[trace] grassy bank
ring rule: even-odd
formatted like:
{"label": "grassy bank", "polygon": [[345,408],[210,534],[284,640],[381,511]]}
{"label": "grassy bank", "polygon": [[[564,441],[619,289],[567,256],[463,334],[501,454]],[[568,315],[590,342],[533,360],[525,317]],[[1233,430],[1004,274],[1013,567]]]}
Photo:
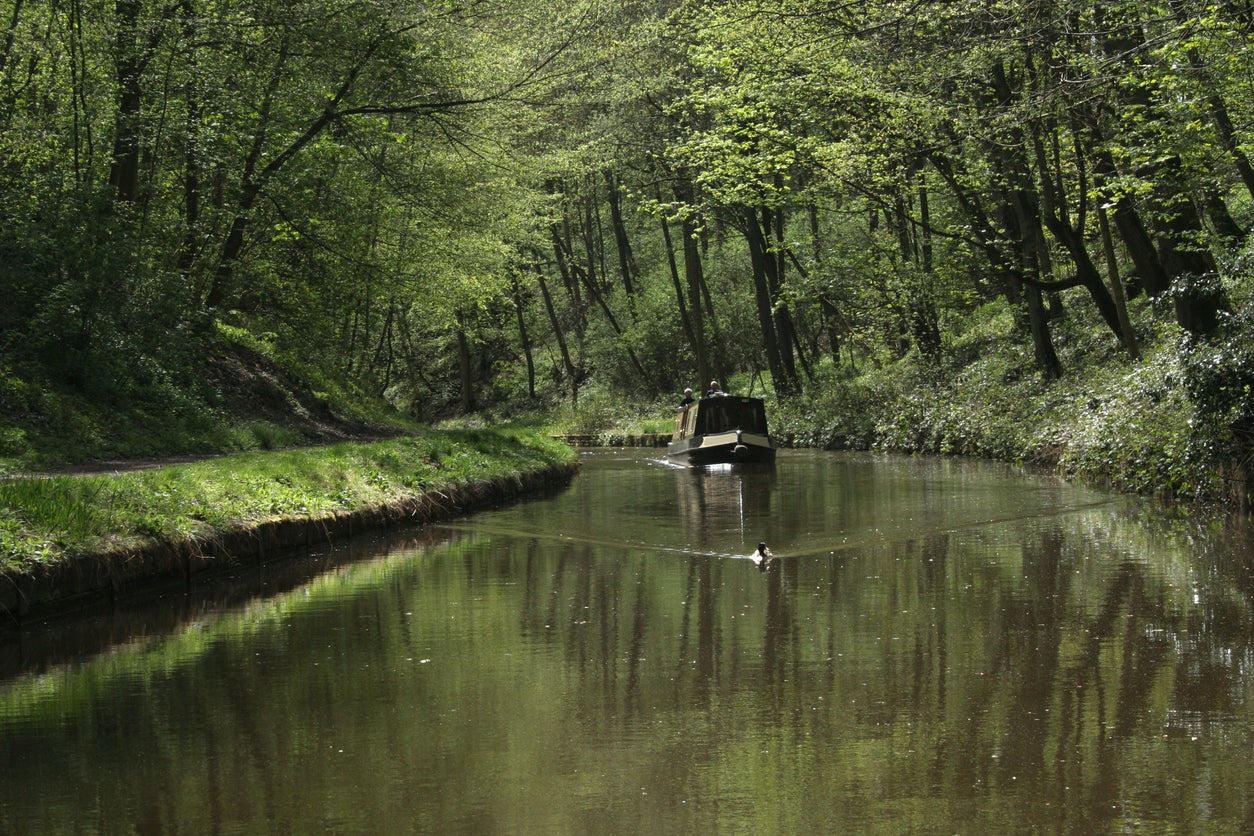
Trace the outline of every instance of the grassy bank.
{"label": "grassy bank", "polygon": [[434,431],[372,443],[343,443],[330,446],[229,456],[188,464],[114,474],[11,479],[0,483],[0,570],[16,575],[87,554],[138,548],[150,542],[204,539],[279,518],[312,517],[393,504],[466,483],[513,476],[573,460],[572,450],[540,433],[521,430]]}

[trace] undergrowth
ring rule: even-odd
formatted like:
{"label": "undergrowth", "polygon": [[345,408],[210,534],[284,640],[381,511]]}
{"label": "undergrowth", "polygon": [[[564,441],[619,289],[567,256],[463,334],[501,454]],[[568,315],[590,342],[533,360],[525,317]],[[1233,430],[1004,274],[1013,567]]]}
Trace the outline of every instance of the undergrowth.
{"label": "undergrowth", "polygon": [[162,365],[151,358],[133,357],[126,368],[106,367],[77,387],[55,382],[39,366],[14,367],[0,364],[0,475],[45,470],[91,461],[274,450],[305,444],[331,442],[413,430],[415,425],[378,398],[353,390],[347,382],[329,380],[314,367],[298,365],[292,358],[279,356],[265,339],[220,322],[211,336],[202,335],[199,366]]}
{"label": "undergrowth", "polygon": [[1132,360],[1101,322],[1076,316],[1054,324],[1064,370],[1061,378],[1048,380],[1036,371],[1026,342],[1016,335],[1005,309],[976,311],[961,329],[962,340],[948,346],[945,362],[928,364],[916,355],[868,366],[864,371],[821,369],[819,380],[799,399],[774,399],[772,410],[774,433],[798,445],[967,456],[1058,467],[1063,474],[1128,491],[1202,501],[1225,500],[1234,489],[1224,464],[1239,452],[1231,429],[1254,409],[1246,396],[1254,379],[1254,361],[1243,364],[1219,360],[1206,365],[1218,379],[1206,384],[1217,396],[1219,419],[1205,417],[1197,390],[1199,360],[1237,344],[1247,345],[1253,330],[1234,317],[1216,344],[1191,342],[1150,307],[1142,306],[1135,323],[1141,342],[1141,358]]}

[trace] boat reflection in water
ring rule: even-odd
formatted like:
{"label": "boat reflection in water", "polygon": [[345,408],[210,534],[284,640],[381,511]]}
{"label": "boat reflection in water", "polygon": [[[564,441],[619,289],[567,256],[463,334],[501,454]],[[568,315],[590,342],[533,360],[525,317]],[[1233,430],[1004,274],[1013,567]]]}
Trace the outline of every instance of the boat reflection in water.
{"label": "boat reflection in water", "polygon": [[686,459],[690,464],[703,465],[726,463],[766,463],[775,461],[776,448],[769,434],[763,401],[759,398],[732,396],[715,396],[701,399],[681,408],[677,414],[673,439],[667,449],[667,456],[677,459]]}
{"label": "boat reflection in water", "polygon": [[677,467],[675,484],[677,492],[675,505],[679,522],[685,536],[685,550],[693,554],[752,560],[761,567],[772,568],[757,558],[754,548],[759,542],[778,543],[787,541],[787,525],[773,509],[774,494],[778,488],[776,466],[772,464],[716,464],[707,466]]}

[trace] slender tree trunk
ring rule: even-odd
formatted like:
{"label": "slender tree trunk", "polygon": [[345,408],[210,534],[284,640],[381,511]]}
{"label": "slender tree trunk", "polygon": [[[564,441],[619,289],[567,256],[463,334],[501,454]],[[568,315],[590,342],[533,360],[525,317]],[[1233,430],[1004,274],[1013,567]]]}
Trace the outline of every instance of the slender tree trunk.
{"label": "slender tree trunk", "polygon": [[131,205],[135,203],[138,193],[142,95],[141,79],[146,63],[140,46],[139,21],[141,0],[116,0],[114,7],[114,56],[116,95],[114,118],[114,136],[109,179],[116,205]]}
{"label": "slender tree trunk", "polygon": [[[726,344],[720,327],[716,309],[705,273],[703,269],[696,276],[699,286],[700,297],[705,309],[705,319],[709,325],[710,340],[707,352],[712,378],[727,379],[727,359]],[[703,249],[695,244],[698,239],[694,238],[694,250],[703,260]]]}
{"label": "slender tree trunk", "polygon": [[767,275],[771,258],[757,209],[753,207],[744,207],[743,212],[746,239],[748,244],[755,292],[756,311],[768,367],[777,391],[789,391],[790,380],[785,370],[781,357],[779,341],[773,314],[770,288]]}
{"label": "slender tree trunk", "polygon": [[[1059,174],[1056,178],[1050,165],[1041,136],[1047,126],[1041,126],[1030,134],[1035,155],[1039,190],[1030,205],[1039,208],[1039,219],[1034,226],[1040,232],[1041,222],[1066,250],[1076,271],[1076,281],[1086,289],[1101,315],[1116,338],[1123,339],[1116,305],[1089,252],[1085,231],[1085,205],[1082,201],[1075,213],[1076,223],[1071,222]],[[1082,159],[1077,161],[1080,183],[1081,200],[1085,199],[1085,170]],[[1043,258],[1047,258],[1048,249],[1043,239],[1039,246]]]}
{"label": "slender tree trunk", "polygon": [[[910,222],[910,212],[903,197],[897,199],[893,219],[898,241],[899,257],[914,268],[906,271],[906,326],[921,355],[931,364],[940,360],[941,348],[941,337],[937,315],[928,285],[931,279],[930,270],[930,245],[926,257],[923,248],[912,232]],[[926,211],[926,200],[924,196],[922,211]]]}
{"label": "slender tree trunk", "polygon": [[675,250],[669,223],[665,217],[661,217],[660,222],[669,271],[675,293],[676,303],[685,337],[689,346],[694,347],[694,353],[698,340],[692,317],[689,312],[689,305],[685,297],[684,285],[680,277]]}
{"label": "slender tree trunk", "polygon": [[[601,310],[616,336],[623,337],[624,332],[598,285],[595,271],[596,263],[594,253],[590,250],[586,253],[587,257],[586,266],[581,266],[571,259],[565,258],[570,253],[563,253],[562,240],[555,235],[555,244],[556,256],[564,277],[569,276],[570,281],[577,285],[582,283],[584,289]],[[643,365],[632,348],[624,342],[625,352],[642,381],[648,380],[648,376]],[[585,229],[584,240],[590,246],[591,236]],[[590,216],[584,220],[591,222]]]}
{"label": "slender tree trunk", "polygon": [[280,46],[279,52],[260,106],[255,131],[241,178],[240,198],[218,258],[218,263],[206,297],[205,307],[211,310],[221,307],[228,298],[237,260],[243,248],[250,223],[250,213],[265,184],[264,168],[259,172],[260,161],[270,126],[270,113],[277,90],[287,64],[289,45],[286,40]]}
{"label": "slender tree trunk", "polygon": [[81,0],[69,0],[70,12],[68,24],[70,73],[71,78],[73,167],[76,185],[84,181],[86,168],[94,154],[94,142],[90,119],[86,115],[90,110],[87,98],[86,82],[87,66],[84,44],[82,5]]}
{"label": "slender tree trunk", "polygon": [[463,318],[460,312],[457,316],[458,324],[456,330],[456,337],[458,349],[460,396],[461,409],[463,414],[472,413],[475,407],[474,386],[472,365],[473,361],[470,342],[463,323]]}
{"label": "slender tree trunk", "polygon": [[997,225],[985,210],[981,202],[966,186],[962,176],[966,174],[957,170],[953,161],[942,155],[934,153],[928,156],[930,162],[952,192],[970,227],[970,237],[973,245],[983,253],[993,271],[996,280],[989,284],[1003,295],[1015,311],[1023,309],[1022,286],[1022,277],[1016,273],[1017,268],[1000,249],[997,243],[1002,234]]}
{"label": "slender tree trunk", "polygon": [[[582,277],[585,282],[585,287],[595,292],[598,296],[604,294],[608,271],[605,264],[605,255],[604,238],[600,220],[599,203],[596,197],[595,186],[588,177],[588,193],[583,199],[582,239],[584,250],[583,264],[584,270]],[[572,253],[572,264],[576,263]]]}
{"label": "slender tree trunk", "polygon": [[537,264],[535,268],[538,283],[555,339],[558,344],[561,359],[568,383],[571,387],[572,399],[572,404],[577,405],[580,376],[576,367],[573,362],[554,304],[542,271]]}
{"label": "slender tree trunk", "polygon": [[[573,274],[570,258],[570,246],[569,235],[565,236],[556,224],[551,227],[551,234],[554,246],[554,257],[564,286],[571,301],[571,308],[574,314],[575,330],[581,337],[586,329],[587,321],[582,289],[580,283]],[[568,223],[564,230],[570,232]]]}
{"label": "slender tree trunk", "polygon": [[535,380],[536,376],[532,344],[526,324],[524,313],[524,301],[522,295],[521,287],[517,274],[513,273],[511,277],[512,292],[518,329],[526,363],[528,384],[528,394],[533,400],[536,396]]}
{"label": "slender tree trunk", "polygon": [[609,206],[618,259],[620,275],[626,298],[634,316],[634,297],[636,292],[634,281],[637,269],[622,213],[619,181],[612,172],[606,170],[604,174],[607,190],[607,202]]}
{"label": "slender tree trunk", "polygon": [[390,377],[393,364],[394,355],[391,336],[394,313],[396,308],[394,300],[389,300],[385,319],[371,363],[371,367],[377,369],[382,365],[384,372],[382,383],[379,392],[384,393],[390,385]]}
{"label": "slender tree trunk", "polygon": [[[191,272],[200,249],[200,230],[202,195],[202,163],[200,154],[199,137],[202,109],[200,92],[195,81],[189,81],[184,88],[184,95],[187,103],[183,129],[183,144],[184,148],[183,195],[184,229],[176,258],[176,266],[188,287],[192,286]],[[196,17],[190,0],[180,5],[183,28],[183,42],[188,45],[187,59],[190,77],[196,78],[198,64],[196,47],[192,46],[196,39]]]}
{"label": "slender tree trunk", "polygon": [[1089,152],[1094,162],[1094,172],[1098,175],[1099,205],[1103,208],[1108,209],[1128,255],[1136,269],[1142,287],[1150,298],[1155,298],[1167,292],[1170,281],[1159,261],[1157,252],[1139,211],[1130,196],[1117,196],[1106,190],[1101,190],[1101,181],[1108,181],[1118,177],[1118,172],[1110,155],[1097,144],[1098,139],[1089,143]]}
{"label": "slender tree trunk", "polygon": [[310,120],[305,129],[262,166],[261,161],[271,127],[270,116],[279,85],[285,72],[291,45],[285,40],[280,46],[270,80],[260,105],[254,134],[241,179],[240,196],[234,209],[234,216],[219,254],[217,267],[206,295],[205,308],[211,310],[219,308],[230,298],[236,263],[246,241],[246,234],[250,226],[250,214],[257,200],[279,172],[339,118],[337,108],[354,88],[359,75],[372,58],[374,50],[368,50],[361,55],[357,64],[347,72],[338,89],[326,101],[318,115]]}
{"label": "slender tree trunk", "polygon": [[[826,291],[819,295],[818,302],[821,313],[820,333],[826,332],[829,352],[834,363],[839,367],[843,332],[843,324],[839,308]],[[818,208],[813,202],[807,206],[807,217],[811,244],[812,256],[819,275],[824,275],[824,260]]]}
{"label": "slender tree trunk", "polygon": [[1099,206],[1097,210],[1097,216],[1104,249],[1112,296],[1116,307],[1120,328],[1122,342],[1132,359],[1140,359],[1139,346],[1128,315],[1126,298],[1116,256],[1113,238],[1105,209]]}
{"label": "slender tree trunk", "polygon": [[[1034,241],[1039,241],[1039,237],[1028,236],[1020,227],[1019,209],[1013,196],[1008,196],[1003,209],[1004,216],[1000,226],[985,214],[979,202],[962,183],[950,159],[933,153],[929,158],[934,167],[953,192],[959,205],[967,215],[974,240],[981,245],[990,264],[999,276],[1001,286],[1012,309],[1023,312],[1018,322],[1032,338],[1035,365],[1045,377],[1056,377],[1060,372],[1060,366],[1049,331],[1047,313],[1038,288],[1025,287],[1024,273],[1038,269],[1039,262]],[[997,245],[998,238],[1019,242],[1017,265]],[[999,226],[1005,232],[998,233]]]}
{"label": "slender tree trunk", "polygon": [[[594,301],[601,309],[608,323],[615,334],[620,339],[624,337],[623,329],[603,295],[594,283],[594,278],[582,270],[576,268],[574,272],[584,279],[585,288]],[[642,381],[648,381],[648,376],[634,349],[623,340],[624,351]]]}
{"label": "slender tree trunk", "polygon": [[[1035,365],[1046,379],[1055,379],[1061,376],[1061,365],[1054,346],[1049,325],[1049,318],[1040,287],[1027,282],[1023,290],[1033,348]],[[1020,226],[1018,241],[1021,248],[1022,268],[1025,275],[1039,277],[1040,254],[1039,245],[1040,238],[1023,227],[1023,223],[1031,223],[1032,219],[1021,214],[1021,206],[1016,205],[1017,220]]]}
{"label": "slender tree trunk", "polygon": [[[799,384],[797,369],[798,358],[805,368],[804,358],[800,358],[801,348],[789,306],[782,300],[786,263],[786,253],[784,235],[784,214],[782,210],[771,210],[763,208],[762,213],[762,226],[764,237],[771,245],[774,251],[766,263],[768,284],[779,343],[780,358],[787,378],[787,385],[784,391],[797,391]],[[794,356],[794,346],[797,352]]]}
{"label": "slender tree trunk", "polygon": [[[702,293],[706,291],[702,257],[699,245],[697,223],[691,209],[686,209],[681,220],[681,234],[685,283],[687,291],[688,309],[691,321],[691,345],[696,363],[699,391],[703,391],[707,382],[714,377],[709,355],[705,331],[706,320],[702,305]],[[674,189],[675,197],[686,207],[691,207],[695,200],[692,184],[682,178]],[[713,308],[711,303],[705,310],[710,311],[712,323]]]}

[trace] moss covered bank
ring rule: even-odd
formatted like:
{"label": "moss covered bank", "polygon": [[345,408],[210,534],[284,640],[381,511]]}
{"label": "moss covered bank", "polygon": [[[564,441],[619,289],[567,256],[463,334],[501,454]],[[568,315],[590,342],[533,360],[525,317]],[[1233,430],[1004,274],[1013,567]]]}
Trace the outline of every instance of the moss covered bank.
{"label": "moss covered bank", "polygon": [[195,581],[242,565],[274,559],[303,548],[394,525],[432,522],[565,487],[578,469],[573,449],[538,433],[497,431],[433,432],[385,441],[226,457],[194,463],[106,474],[18,478],[0,483],[0,612],[8,626],[131,595],[159,585]]}

